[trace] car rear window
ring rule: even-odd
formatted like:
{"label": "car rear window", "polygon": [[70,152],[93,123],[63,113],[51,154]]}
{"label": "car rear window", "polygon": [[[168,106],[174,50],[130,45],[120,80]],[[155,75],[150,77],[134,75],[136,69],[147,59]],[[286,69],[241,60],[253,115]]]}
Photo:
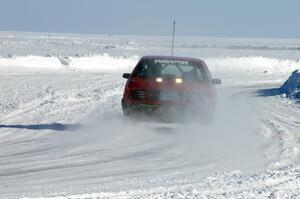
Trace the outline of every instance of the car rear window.
{"label": "car rear window", "polygon": [[159,59],[156,59],[152,60],[141,60],[136,67],[133,73],[133,76],[136,77],[154,78],[158,77],[171,78],[180,78],[192,80],[207,80],[207,76],[206,72],[201,64],[185,61],[169,60]]}

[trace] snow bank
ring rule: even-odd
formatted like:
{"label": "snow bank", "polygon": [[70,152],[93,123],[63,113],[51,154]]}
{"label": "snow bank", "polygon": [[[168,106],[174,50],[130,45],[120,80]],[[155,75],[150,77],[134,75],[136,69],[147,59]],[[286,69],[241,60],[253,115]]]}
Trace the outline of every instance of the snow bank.
{"label": "snow bank", "polygon": [[[6,57],[0,58],[0,67],[16,67],[57,69],[65,68],[94,71],[131,71],[136,64],[139,58],[137,55],[127,56],[113,56],[106,53],[101,55],[83,56],[65,56],[61,55],[57,56],[36,56],[32,55],[28,56]],[[230,74],[234,72],[242,72],[240,73],[249,72],[262,73],[275,74],[288,73],[300,67],[300,61],[279,59],[262,57],[212,57],[208,58],[203,58],[212,72],[227,72]]]}
{"label": "snow bank", "polygon": [[220,71],[237,72],[241,72],[254,71],[264,73],[275,73],[290,72],[298,68],[300,68],[300,61],[296,61],[287,59],[279,59],[263,57],[255,57],[251,56],[249,57],[231,57],[211,58],[205,59],[205,60],[211,71]]}
{"label": "snow bank", "polygon": [[282,93],[288,97],[293,99],[300,100],[300,71],[296,70],[295,70],[288,79],[281,87],[280,89]]}
{"label": "snow bank", "polygon": [[84,56],[83,57],[77,56],[59,56],[55,57],[49,56],[36,56],[32,55],[28,56],[10,57],[6,58],[0,58],[0,67],[21,67],[30,68],[51,69],[59,69],[66,68],[83,70],[102,71],[117,71],[125,69],[126,70],[130,68],[135,66],[138,60],[138,56],[124,57],[118,57],[112,56],[108,54],[102,54],[104,55]]}
{"label": "snow bank", "polygon": [[0,61],[0,67],[17,67],[36,68],[51,68],[56,69],[61,67],[61,65],[59,59],[52,57],[31,56],[30,56],[24,56],[19,57],[15,57],[1,58]]}
{"label": "snow bank", "polygon": [[107,54],[105,54],[100,56],[84,57],[71,57],[70,67],[73,68],[79,69],[94,70],[120,70],[132,68],[135,66],[138,61],[139,57],[135,55],[130,57],[114,57]]}

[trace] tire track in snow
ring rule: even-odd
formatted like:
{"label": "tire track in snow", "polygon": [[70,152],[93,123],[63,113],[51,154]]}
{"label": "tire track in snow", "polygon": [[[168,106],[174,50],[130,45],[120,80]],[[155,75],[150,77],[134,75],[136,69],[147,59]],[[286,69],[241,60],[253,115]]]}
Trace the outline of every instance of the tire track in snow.
{"label": "tire track in snow", "polygon": [[[278,195],[293,196],[299,194],[297,187],[299,180],[298,153],[299,137],[296,120],[299,116],[299,111],[295,110],[290,114],[291,106],[284,104],[280,98],[254,98],[259,107],[261,120],[260,133],[266,134],[265,139],[269,142],[266,147],[260,149],[268,152],[273,149],[278,149],[278,154],[269,158],[273,162],[262,171],[226,171],[215,166],[224,163],[223,158],[235,158],[228,156],[219,156],[208,153],[199,155],[197,150],[192,153],[190,148],[183,144],[178,132],[164,133],[158,131],[134,132],[126,132],[126,127],[124,123],[118,121],[121,112],[120,101],[124,83],[118,75],[100,74],[87,74],[76,73],[56,76],[50,75],[43,76],[46,80],[32,78],[25,81],[18,79],[18,83],[10,82],[12,89],[15,85],[22,91],[22,85],[34,79],[36,85],[43,84],[43,89],[38,96],[35,91],[30,94],[37,86],[28,87],[26,93],[31,95],[16,101],[15,109],[9,109],[11,115],[7,117],[2,117],[1,122],[20,123],[50,123],[54,121],[63,122],[71,122],[99,117],[100,126],[108,125],[108,129],[96,127],[95,132],[86,131],[82,132],[73,131],[59,132],[48,129],[41,131],[36,131],[28,129],[0,129],[0,145],[0,196],[7,197],[59,195],[64,192],[67,197],[72,198],[100,198],[111,197],[140,198],[171,197],[177,198],[196,197],[248,197],[252,194],[263,198],[272,197]],[[105,132],[105,130],[114,130],[119,124],[125,132]],[[93,193],[92,191],[100,194],[70,196],[77,193]],[[243,96],[251,92],[251,88],[242,88]],[[117,120],[110,122],[102,118],[103,115]],[[12,100],[21,96],[10,94]],[[289,120],[293,120],[293,125],[289,125]],[[287,118],[289,113],[293,118]]]}

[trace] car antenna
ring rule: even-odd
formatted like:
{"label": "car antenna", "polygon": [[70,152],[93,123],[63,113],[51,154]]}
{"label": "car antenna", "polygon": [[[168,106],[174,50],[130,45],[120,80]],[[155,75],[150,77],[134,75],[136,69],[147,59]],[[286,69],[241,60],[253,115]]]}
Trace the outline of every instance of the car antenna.
{"label": "car antenna", "polygon": [[171,55],[173,58],[174,48],[174,44],[175,30],[176,23],[177,22],[173,21],[173,29],[172,40],[172,44]]}

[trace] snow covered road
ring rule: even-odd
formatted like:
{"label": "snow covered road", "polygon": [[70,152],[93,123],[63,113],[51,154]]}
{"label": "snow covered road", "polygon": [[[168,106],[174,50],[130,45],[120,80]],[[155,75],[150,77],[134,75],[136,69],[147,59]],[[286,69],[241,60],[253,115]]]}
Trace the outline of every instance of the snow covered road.
{"label": "snow covered road", "polygon": [[299,165],[300,125],[300,105],[279,96],[272,96],[268,89],[277,85],[228,86],[224,86],[219,89],[219,103],[215,122],[210,126],[201,126],[194,124],[172,125],[139,123],[122,120],[120,103],[124,82],[119,73],[93,73],[64,70],[24,70],[20,68],[10,69],[0,68],[0,198],[37,198],[41,197],[60,198],[212,198],[297,198],[300,194],[300,169]]}

